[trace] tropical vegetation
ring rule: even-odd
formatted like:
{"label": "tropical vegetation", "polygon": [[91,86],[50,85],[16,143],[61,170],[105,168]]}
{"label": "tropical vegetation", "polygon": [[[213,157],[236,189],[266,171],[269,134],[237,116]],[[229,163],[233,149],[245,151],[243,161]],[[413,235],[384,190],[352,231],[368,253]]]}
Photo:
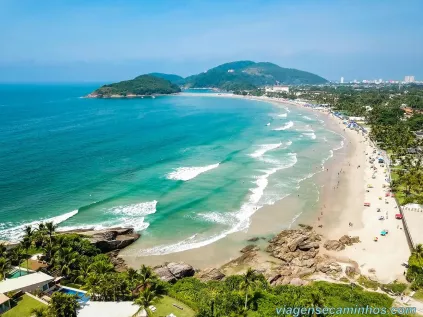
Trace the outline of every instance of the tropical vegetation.
{"label": "tropical vegetation", "polygon": [[211,87],[229,91],[250,90],[267,85],[284,84],[298,85],[303,84],[322,84],[327,82],[327,80],[317,75],[308,72],[287,68],[283,68],[275,64],[267,62],[260,62],[256,63],[252,61],[237,61],[220,65],[202,73],[185,78],[185,86],[189,88],[202,88]]}
{"label": "tropical vegetation", "polygon": [[177,93],[181,91],[178,85],[174,84],[169,81],[165,79],[150,75],[141,75],[131,80],[121,81],[121,82],[105,85],[94,91],[92,95],[105,98],[113,96],[121,96],[123,97],[131,95],[143,95],[168,94]]}
{"label": "tropical vegetation", "polygon": [[[44,259],[49,263],[48,271],[64,277],[64,283],[73,283],[86,291],[92,301],[133,301],[138,313],[144,309],[149,316],[155,315],[149,308],[154,304],[158,311],[165,312],[170,302],[184,303],[194,311],[184,313],[188,316],[207,317],[242,316],[256,317],[261,316],[275,316],[277,308],[290,306],[312,308],[327,306],[336,307],[366,306],[379,307],[390,307],[393,301],[386,295],[364,291],[361,286],[318,282],[303,287],[289,286],[271,287],[263,275],[251,269],[247,270],[243,275],[229,276],[223,281],[202,282],[195,278],[184,278],[172,284],[161,281],[151,268],[143,265],[137,270],[131,268],[123,272],[117,272],[113,264],[107,255],[103,254],[80,235],[57,233],[53,223],[42,223],[36,229],[25,227],[21,245],[8,251],[2,245],[0,263],[9,263],[16,266],[20,262],[26,262],[27,250],[35,247],[45,255]],[[79,307],[77,296],[55,292],[48,307],[35,307],[31,314],[38,317],[74,317]],[[399,287],[390,285],[391,290]],[[16,254],[24,254],[15,258]],[[2,274],[7,274],[6,268]],[[162,300],[168,304],[162,305]]]}

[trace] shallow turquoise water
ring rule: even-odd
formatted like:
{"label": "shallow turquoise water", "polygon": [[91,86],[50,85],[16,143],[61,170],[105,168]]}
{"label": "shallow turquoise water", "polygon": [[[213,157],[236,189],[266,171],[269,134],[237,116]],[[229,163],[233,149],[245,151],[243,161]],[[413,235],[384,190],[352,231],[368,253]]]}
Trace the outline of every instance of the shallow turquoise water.
{"label": "shallow turquoise water", "polygon": [[248,227],[250,216],[262,205],[269,204],[292,193],[298,186],[300,181],[313,175],[330,155],[332,149],[340,147],[341,137],[325,128],[316,117],[294,107],[278,108],[269,103],[240,99],[208,97],[169,96],[152,99],[110,100],[78,98],[97,88],[91,85],[1,85],[0,93],[0,239],[17,239],[21,233],[23,225],[49,219],[59,223],[62,228],[132,226],[142,232],[148,248],[141,250],[141,254],[160,254],[184,250],[209,243],[231,233]]}

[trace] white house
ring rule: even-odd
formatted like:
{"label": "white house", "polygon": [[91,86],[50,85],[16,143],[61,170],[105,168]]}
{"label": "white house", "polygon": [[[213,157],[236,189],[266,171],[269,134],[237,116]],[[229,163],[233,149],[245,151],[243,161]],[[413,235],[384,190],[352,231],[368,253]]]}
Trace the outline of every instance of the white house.
{"label": "white house", "polygon": [[289,93],[289,87],[287,86],[269,86],[271,87],[266,87],[265,91],[268,92],[284,92]]}
{"label": "white house", "polygon": [[[78,317],[91,317],[95,316],[102,317],[132,317],[138,311],[138,306],[133,304],[133,302],[125,302],[127,301],[119,302],[96,302],[88,301],[78,312]],[[146,311],[142,310],[136,317],[146,317],[147,315]]]}
{"label": "white house", "polygon": [[11,308],[10,301],[9,297],[1,293],[0,294],[0,314],[1,314],[5,312]]}
{"label": "white house", "polygon": [[45,291],[54,286],[54,282],[55,278],[51,276],[41,272],[34,272],[36,273],[29,274],[15,278],[7,279],[0,282],[0,293],[7,293],[13,291],[19,291],[30,292],[34,290],[39,289]]}

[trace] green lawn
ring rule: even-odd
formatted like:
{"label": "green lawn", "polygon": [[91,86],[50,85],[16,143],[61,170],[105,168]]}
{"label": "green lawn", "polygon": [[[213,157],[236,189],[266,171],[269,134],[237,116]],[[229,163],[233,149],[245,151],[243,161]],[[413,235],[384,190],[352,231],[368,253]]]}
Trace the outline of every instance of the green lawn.
{"label": "green lawn", "polygon": [[[178,317],[194,317],[195,313],[191,308],[177,300],[173,298],[168,296],[164,296],[164,298],[154,305],[157,309],[154,313],[150,314],[153,316],[162,317],[162,316],[166,316],[171,313],[172,313]],[[184,310],[180,310],[179,308],[172,306],[173,302]]]}
{"label": "green lawn", "polygon": [[30,317],[31,315],[31,311],[35,308],[43,307],[47,307],[46,305],[32,298],[27,295],[24,295],[18,299],[18,301],[17,305],[2,315],[2,317]]}
{"label": "green lawn", "polygon": [[421,301],[423,301],[423,290],[418,290],[418,292],[417,290],[413,296],[414,299]]}

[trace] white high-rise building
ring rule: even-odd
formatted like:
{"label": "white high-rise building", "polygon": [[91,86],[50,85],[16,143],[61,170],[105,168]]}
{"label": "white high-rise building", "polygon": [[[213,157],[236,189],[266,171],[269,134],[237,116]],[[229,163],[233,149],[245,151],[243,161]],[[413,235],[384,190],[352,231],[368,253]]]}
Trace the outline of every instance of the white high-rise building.
{"label": "white high-rise building", "polygon": [[404,82],[408,83],[412,83],[415,82],[415,77],[413,76],[405,76],[404,81]]}
{"label": "white high-rise building", "polygon": [[342,85],[344,82],[344,77],[341,77],[340,82]]}

